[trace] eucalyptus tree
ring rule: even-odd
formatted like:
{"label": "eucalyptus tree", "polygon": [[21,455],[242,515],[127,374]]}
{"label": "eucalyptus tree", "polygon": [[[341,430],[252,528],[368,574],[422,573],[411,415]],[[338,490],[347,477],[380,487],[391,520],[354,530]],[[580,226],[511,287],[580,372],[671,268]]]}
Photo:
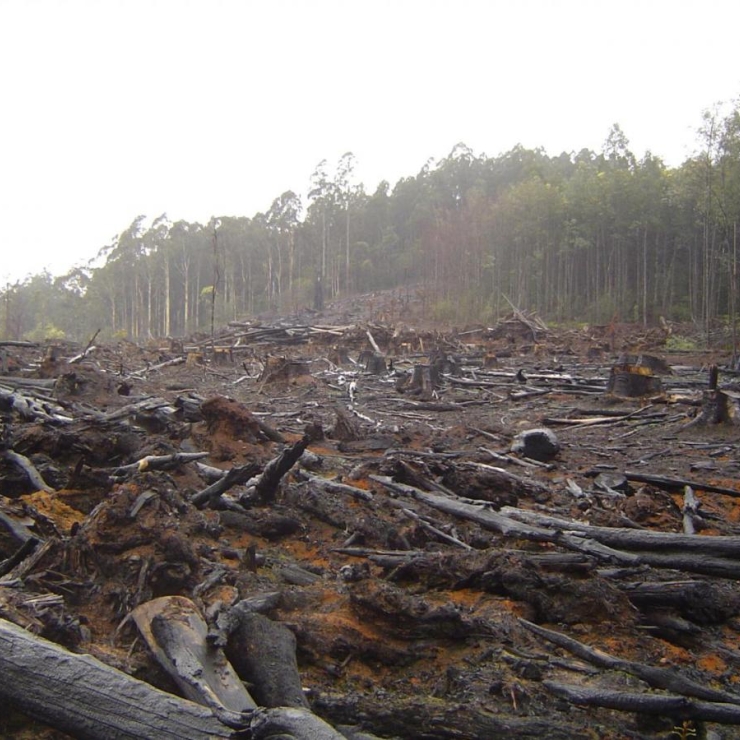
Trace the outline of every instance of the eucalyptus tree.
{"label": "eucalyptus tree", "polygon": [[738,224],[740,224],[740,100],[733,103],[723,122],[722,139],[721,176],[722,187],[720,197],[724,236],[723,242],[726,246],[728,273],[729,310],[731,318],[733,338],[733,351],[736,359],[738,354],[738,340],[736,326],[738,303]]}
{"label": "eucalyptus tree", "polygon": [[283,267],[287,262],[287,289],[291,305],[295,307],[294,283],[296,276],[296,238],[302,212],[302,203],[300,197],[290,189],[274,200],[266,216],[266,224],[270,232],[271,245],[274,249],[277,265],[277,293],[280,298],[283,288]]}
{"label": "eucalyptus tree", "polygon": [[718,228],[721,222],[721,211],[722,203],[718,193],[721,183],[719,172],[722,156],[722,123],[719,106],[703,111],[701,124],[697,132],[701,148],[697,160],[702,183],[702,194],[699,203],[702,224],[701,297],[701,315],[708,343],[710,339],[711,322],[718,310],[720,285],[718,265],[719,250],[721,242],[721,235]]}
{"label": "eucalyptus tree", "polygon": [[389,264],[394,258],[398,250],[399,240],[391,221],[391,200],[389,183],[383,179],[378,185],[373,195],[365,197],[361,211],[361,224],[357,231],[357,238],[355,242],[356,271],[354,285],[355,290],[362,292],[383,287],[389,287],[385,283],[386,278],[385,271],[392,275],[392,269],[387,269]]}
{"label": "eucalyptus tree", "polygon": [[189,238],[192,225],[183,220],[177,220],[170,228],[168,234],[169,247],[168,251],[171,255],[171,264],[179,278],[171,279],[169,294],[169,317],[167,335],[181,335],[186,333],[190,316],[191,284],[191,269],[192,257]]}
{"label": "eucalyptus tree", "polygon": [[212,258],[217,256],[222,266],[221,306],[223,319],[235,319],[248,312],[248,287],[249,273],[245,266],[246,256],[250,249],[250,233],[251,219],[240,216],[223,216],[216,220],[212,220],[207,228],[212,232],[217,228],[216,237],[219,252],[215,256],[211,250]]}
{"label": "eucalyptus tree", "polygon": [[315,303],[317,307],[323,307],[324,298],[328,291],[327,278],[327,263],[330,246],[330,240],[337,201],[336,183],[329,177],[326,160],[322,160],[317,166],[311,177],[311,188],[308,194],[310,204],[308,210],[308,219],[318,226],[320,236],[319,257],[316,278],[316,296]]}
{"label": "eucalyptus tree", "polygon": [[101,268],[111,279],[108,286],[111,292],[113,331],[123,330],[135,340],[139,337],[141,329],[141,276],[144,248],[142,236],[145,230],[143,224],[146,217],[140,214],[115,240],[107,252],[105,265]]}
{"label": "eucalyptus tree", "polygon": [[351,271],[350,224],[350,215],[353,192],[356,186],[353,185],[352,180],[356,163],[356,158],[352,152],[346,152],[340,159],[337,165],[334,184],[335,186],[336,198],[345,215],[344,224],[344,236],[345,250],[344,291],[349,293],[351,285],[350,275]]}
{"label": "eucalyptus tree", "polygon": [[144,299],[146,312],[146,335],[151,336],[169,334],[168,320],[166,316],[168,312],[170,283],[169,256],[166,252],[168,243],[167,238],[171,223],[166,214],[162,214],[153,221],[150,227],[142,233],[142,257],[143,274],[146,281],[146,291]]}

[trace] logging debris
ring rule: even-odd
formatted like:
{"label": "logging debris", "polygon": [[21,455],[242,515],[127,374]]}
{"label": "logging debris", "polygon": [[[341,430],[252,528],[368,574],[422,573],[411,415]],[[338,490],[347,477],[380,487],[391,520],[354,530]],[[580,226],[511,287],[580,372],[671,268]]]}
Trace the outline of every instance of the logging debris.
{"label": "logging debris", "polygon": [[[493,327],[421,328],[362,315],[362,304],[352,303],[272,323],[234,322],[214,336],[137,345],[4,343],[0,385],[0,691],[3,737],[230,737],[238,732],[321,738],[620,738],[669,737],[674,728],[725,738],[737,737],[740,627],[740,489],[731,370],[716,356],[668,353],[665,332],[625,326],[559,330],[516,308]],[[610,385],[613,367],[643,368],[638,374],[661,380],[660,393],[620,394]],[[706,367],[718,366],[716,387],[709,387]],[[67,676],[80,660],[86,680]],[[719,414],[718,392],[728,399]]]}

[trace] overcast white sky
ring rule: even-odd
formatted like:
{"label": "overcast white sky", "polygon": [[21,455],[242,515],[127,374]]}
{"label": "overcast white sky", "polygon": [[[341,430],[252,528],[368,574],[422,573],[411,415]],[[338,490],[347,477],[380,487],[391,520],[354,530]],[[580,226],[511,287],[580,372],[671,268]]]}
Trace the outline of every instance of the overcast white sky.
{"label": "overcast white sky", "polygon": [[379,182],[417,174],[428,159],[442,159],[460,141],[478,154],[499,155],[519,143],[528,148],[542,146],[551,155],[588,148],[599,152],[613,122],[621,126],[638,158],[648,149],[674,166],[693,153],[702,111],[720,101],[731,102],[740,97],[740,2],[733,0],[202,0],[0,0],[0,286],[48,268],[55,275],[91,258],[139,214],[205,222],[213,215],[255,215],[288,188],[303,193],[317,164],[325,158],[333,165],[347,150],[357,157],[357,177],[371,193]]}

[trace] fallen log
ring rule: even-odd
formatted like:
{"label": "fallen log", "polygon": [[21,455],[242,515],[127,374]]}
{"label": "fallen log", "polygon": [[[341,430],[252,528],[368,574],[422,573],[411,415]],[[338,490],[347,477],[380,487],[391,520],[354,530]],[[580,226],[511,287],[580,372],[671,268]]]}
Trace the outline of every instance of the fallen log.
{"label": "fallen log", "polygon": [[699,683],[681,674],[674,669],[657,667],[621,659],[590,647],[568,636],[545,628],[520,618],[520,623],[528,630],[567,650],[578,657],[600,668],[625,672],[635,676],[654,688],[666,690],[686,696],[713,702],[721,702],[740,705],[740,695],[714,689],[704,684]]}
{"label": "fallen log", "polygon": [[575,520],[562,518],[513,507],[503,507],[500,514],[531,524],[575,533],[592,538],[612,547],[633,551],[685,552],[729,558],[740,558],[740,536],[694,535],[619,527],[604,527],[586,524]]}
{"label": "fallen log", "polygon": [[0,698],[29,716],[82,740],[203,740],[207,738],[233,738],[233,731],[216,718],[207,708],[164,692],[108,666],[90,656],[73,654],[53,643],[33,635],[4,619],[0,619]]}
{"label": "fallen log", "polygon": [[673,569],[736,580],[740,580],[740,565],[737,560],[738,547],[740,538],[727,536],[699,536],[620,528],[596,527],[510,507],[502,507],[501,513],[526,523],[552,527],[560,534],[559,543],[573,548],[577,542],[596,544],[609,548],[614,558],[631,557],[633,565],[647,565],[658,568]]}
{"label": "fallen log", "polygon": [[735,489],[724,486],[719,486],[702,482],[656,475],[645,474],[633,471],[624,471],[624,476],[630,480],[646,483],[671,491],[682,490],[687,486],[691,486],[695,490],[702,490],[706,492],[718,493],[735,497],[740,497],[740,490]]}
{"label": "fallen log", "polygon": [[328,492],[345,494],[362,501],[371,501],[374,497],[372,492],[353,486],[333,480],[301,472],[300,477],[313,487]]}
{"label": "fallen log", "polygon": [[[740,564],[736,559],[728,557],[715,557],[702,553],[680,555],[675,552],[651,553],[627,551],[614,547],[606,539],[609,528],[588,528],[575,522],[567,522],[568,526],[552,530],[545,527],[516,521],[519,519],[534,519],[540,515],[504,506],[499,513],[470,500],[437,495],[398,483],[387,477],[372,475],[372,479],[392,490],[412,497],[444,512],[476,522],[486,529],[499,532],[504,535],[534,541],[552,543],[593,556],[605,562],[612,562],[630,566],[647,565],[740,580]],[[682,537],[695,545],[697,540],[708,543],[711,549],[713,542],[738,538],[688,536],[663,533],[651,533],[668,537]],[[642,531],[625,529],[618,532],[633,535],[644,535],[649,533]],[[598,540],[592,530],[597,530],[599,534]]]}
{"label": "fallen log", "polygon": [[292,707],[308,709],[309,705],[303,691],[296,659],[296,639],[292,631],[284,625],[254,611],[247,602],[238,602],[224,616],[219,618],[219,626],[223,625],[227,635],[225,649],[227,657],[242,679],[247,682],[256,701],[263,707]]}
{"label": "fallen log", "polygon": [[542,684],[554,694],[578,705],[596,706],[638,713],[671,717],[678,720],[687,719],[736,725],[740,723],[740,707],[733,704],[697,701],[678,695],[647,694],[592,688],[545,680]]}
{"label": "fallen log", "polygon": [[155,365],[150,365],[140,370],[131,373],[129,377],[135,378],[136,377],[144,377],[150,373],[156,371],[169,367],[182,364],[186,362],[186,357],[181,356],[160,363]]}
{"label": "fallen log", "polygon": [[147,471],[162,470],[171,470],[177,468],[182,464],[203,459],[209,456],[209,452],[200,452],[188,453],[183,452],[167,455],[149,455],[133,463],[116,468],[112,473],[111,477],[117,480],[123,478],[132,473],[139,473]]}
{"label": "fallen log", "polygon": [[226,660],[221,649],[207,644],[208,627],[192,601],[182,596],[165,596],[141,604],[132,611],[131,615],[145,641],[159,663],[173,679],[186,698],[209,707],[217,711],[222,708],[239,713],[257,706],[232,667]]}
{"label": "fallen log", "polygon": [[700,626],[721,624],[732,618],[737,613],[740,606],[740,599],[731,584],[718,583],[708,579],[683,579],[675,581],[616,581],[616,585],[636,607],[645,612],[668,609]]}
{"label": "fallen log", "polygon": [[[227,618],[230,634],[227,642],[229,655],[241,669],[238,677],[216,641],[209,639],[208,627],[191,601],[183,597],[172,596],[160,598],[137,607],[132,615],[147,643],[160,663],[189,698],[207,706],[223,721],[237,726],[237,718],[244,718],[240,724],[253,740],[267,740],[278,738],[301,740],[343,740],[343,736],[310,711],[302,690],[295,657],[295,638],[288,628],[252,611],[247,603],[232,609]],[[259,708],[242,683],[240,677],[249,681],[267,706]]]}
{"label": "fallen log", "polygon": [[467,740],[490,740],[494,738],[510,738],[520,740],[592,740],[594,733],[560,720],[561,714],[545,718],[534,716],[517,716],[513,713],[494,713],[490,709],[468,702],[444,701],[430,695],[398,700],[389,695],[380,702],[375,696],[360,692],[351,694],[327,694],[316,697],[314,704],[320,709],[322,714],[338,724],[349,717],[360,716],[370,719],[372,729],[375,733],[394,738],[457,738]]}

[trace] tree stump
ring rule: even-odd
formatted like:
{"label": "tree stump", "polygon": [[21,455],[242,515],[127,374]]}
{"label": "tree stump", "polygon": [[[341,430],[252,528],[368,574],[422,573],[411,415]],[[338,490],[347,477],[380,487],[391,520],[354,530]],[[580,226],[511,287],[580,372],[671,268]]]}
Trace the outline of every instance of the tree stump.
{"label": "tree stump", "polygon": [[414,370],[406,390],[407,393],[412,393],[426,399],[430,399],[434,396],[434,392],[439,388],[439,370],[433,365],[415,365]]}
{"label": "tree stump", "polygon": [[270,383],[279,382],[288,383],[302,376],[310,376],[310,371],[308,361],[294,360],[282,357],[268,357],[266,361],[264,369],[259,378],[259,382],[264,383]]}
{"label": "tree stump", "polygon": [[727,423],[740,426],[740,392],[735,388],[718,388],[719,372],[717,366],[711,366],[709,372],[709,388],[703,392],[702,409],[698,416],[690,424],[714,424]]}
{"label": "tree stump", "polygon": [[364,366],[365,372],[372,375],[379,375],[386,372],[387,368],[385,359],[382,355],[370,350],[364,350],[358,358],[358,362]]}
{"label": "tree stump", "polygon": [[648,355],[622,355],[617,362],[611,369],[606,392],[617,397],[631,398],[660,394],[663,392],[662,381],[658,374],[668,374],[672,372],[670,368],[662,359]]}
{"label": "tree stump", "polygon": [[340,408],[336,408],[336,421],[331,433],[331,438],[341,441],[347,442],[360,440],[364,436],[360,427],[356,421]]}

